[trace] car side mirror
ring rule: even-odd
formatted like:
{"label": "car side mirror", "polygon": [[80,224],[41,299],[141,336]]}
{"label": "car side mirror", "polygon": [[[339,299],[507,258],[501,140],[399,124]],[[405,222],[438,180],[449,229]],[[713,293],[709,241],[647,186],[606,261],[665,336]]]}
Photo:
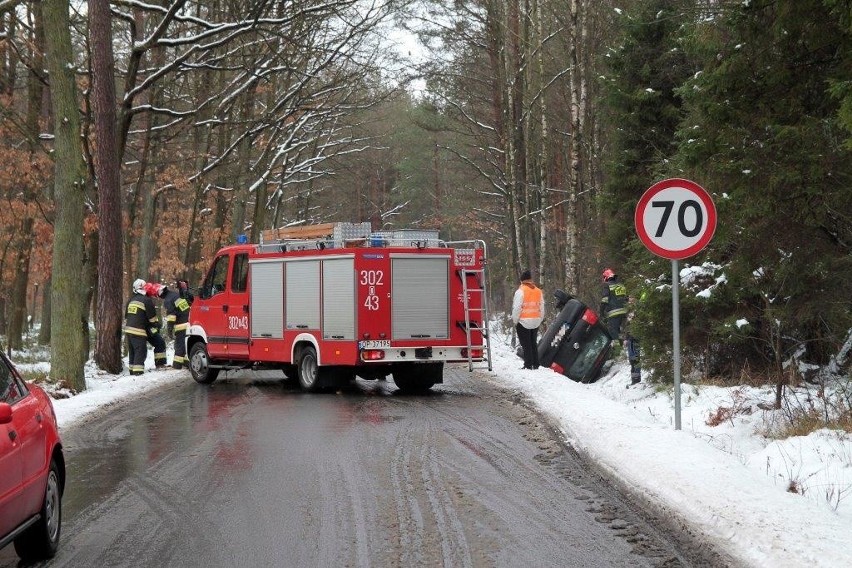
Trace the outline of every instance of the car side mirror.
{"label": "car side mirror", "polygon": [[12,419],[12,408],[10,404],[6,403],[0,403],[0,425],[5,424],[11,423]]}

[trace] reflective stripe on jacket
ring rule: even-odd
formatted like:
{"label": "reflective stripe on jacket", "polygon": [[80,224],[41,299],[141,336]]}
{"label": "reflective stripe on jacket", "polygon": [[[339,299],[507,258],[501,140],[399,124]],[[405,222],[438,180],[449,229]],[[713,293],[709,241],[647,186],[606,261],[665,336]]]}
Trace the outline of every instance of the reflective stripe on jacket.
{"label": "reflective stripe on jacket", "polygon": [[158,327],[158,320],[155,308],[152,299],[142,294],[137,293],[132,296],[126,307],[125,314],[125,323],[123,331],[128,335],[147,336],[151,327]]}
{"label": "reflective stripe on jacket", "polygon": [[601,311],[603,316],[607,318],[624,315],[628,312],[627,303],[628,296],[626,288],[616,277],[603,285],[603,297],[601,301]]}
{"label": "reflective stripe on jacket", "polygon": [[182,297],[175,291],[170,291],[164,300],[164,307],[166,311],[166,321],[169,322],[179,324],[188,322],[189,316],[190,303],[187,299]]}

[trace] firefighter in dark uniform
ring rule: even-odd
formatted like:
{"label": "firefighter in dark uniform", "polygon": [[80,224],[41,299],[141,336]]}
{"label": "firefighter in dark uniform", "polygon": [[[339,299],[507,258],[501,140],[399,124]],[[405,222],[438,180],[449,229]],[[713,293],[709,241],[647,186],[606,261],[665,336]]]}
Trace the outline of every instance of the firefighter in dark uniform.
{"label": "firefighter in dark uniform", "polygon": [[194,297],[188,289],[188,284],[185,280],[177,279],[175,288],[167,291],[164,297],[164,306],[166,313],[166,326],[168,336],[175,341],[172,367],[179,370],[189,363],[186,358],[186,333],[188,329],[189,310]]}
{"label": "firefighter in dark uniform", "polygon": [[[155,306],[155,313],[157,314],[156,323],[156,327],[149,328],[148,340],[154,348],[155,368],[162,368],[167,366],[166,342],[161,333],[161,320],[159,315],[159,311]],[[147,295],[163,299],[168,292],[168,288],[164,285],[157,283],[149,283]]]}
{"label": "firefighter in dark uniform", "polygon": [[146,282],[140,278],[133,282],[133,295],[130,299],[125,310],[125,321],[124,332],[128,340],[129,348],[129,367],[131,375],[142,375],[144,371],[144,365],[147,354],[147,343],[150,342],[154,346],[155,356],[155,365],[159,367],[165,365],[165,343],[159,335],[159,320],[153,301],[146,293]]}
{"label": "firefighter in dark uniform", "polygon": [[621,282],[612,269],[606,268],[602,274],[603,279],[602,296],[600,310],[601,316],[605,319],[609,333],[614,343],[618,346],[622,324],[628,311],[627,303],[628,299],[627,289]]}

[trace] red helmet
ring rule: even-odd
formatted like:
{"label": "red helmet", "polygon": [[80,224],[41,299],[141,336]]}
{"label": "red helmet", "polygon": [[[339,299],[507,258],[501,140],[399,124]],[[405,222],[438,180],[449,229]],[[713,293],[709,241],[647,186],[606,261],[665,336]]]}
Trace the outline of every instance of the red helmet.
{"label": "red helmet", "polygon": [[165,291],[165,287],[161,284],[152,282],[144,284],[144,290],[146,295],[152,297],[161,297]]}
{"label": "red helmet", "polygon": [[606,268],[602,273],[603,280],[605,281],[610,279],[616,276],[615,272],[610,268]]}

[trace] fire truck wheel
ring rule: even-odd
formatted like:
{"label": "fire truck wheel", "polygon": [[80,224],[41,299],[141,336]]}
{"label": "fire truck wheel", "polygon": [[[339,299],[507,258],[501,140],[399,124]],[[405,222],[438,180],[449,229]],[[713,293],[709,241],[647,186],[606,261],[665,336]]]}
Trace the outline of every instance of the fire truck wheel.
{"label": "fire truck wheel", "polygon": [[210,368],[209,361],[209,357],[207,352],[205,343],[201,342],[197,342],[190,348],[189,363],[190,371],[193,379],[199,383],[206,384],[212,383],[217,377],[219,370]]}
{"label": "fire truck wheel", "polygon": [[281,366],[281,370],[287,379],[295,379],[298,375],[298,366],[294,364],[285,364]]}
{"label": "fire truck wheel", "polygon": [[440,382],[443,369],[443,364],[424,364],[420,365],[405,365],[397,367],[393,373],[393,380],[397,387],[404,393],[413,393],[424,392],[432,388],[436,383]]}
{"label": "fire truck wheel", "polygon": [[313,346],[307,346],[302,350],[298,365],[298,375],[300,384],[303,390],[310,392],[316,392],[320,390],[321,386],[321,370],[319,366],[316,352]]}

